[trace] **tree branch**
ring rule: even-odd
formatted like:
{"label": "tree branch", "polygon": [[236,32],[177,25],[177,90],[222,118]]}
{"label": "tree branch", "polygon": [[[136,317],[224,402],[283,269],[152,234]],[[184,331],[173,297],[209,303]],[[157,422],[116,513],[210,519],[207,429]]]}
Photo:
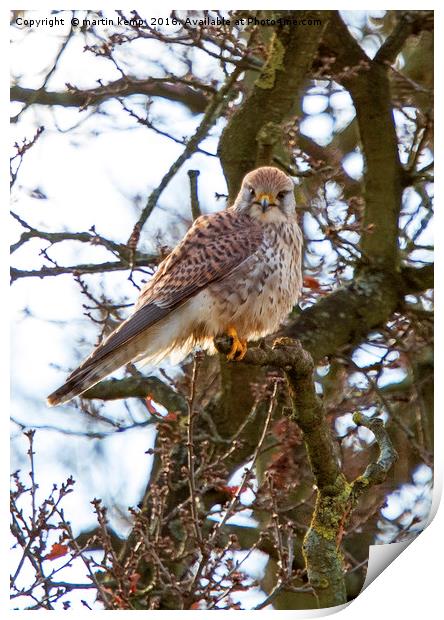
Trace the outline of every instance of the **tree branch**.
{"label": "tree branch", "polygon": [[111,98],[128,96],[137,94],[152,97],[160,97],[181,103],[189,108],[191,112],[196,114],[204,112],[208,104],[208,95],[193,87],[180,83],[176,83],[153,79],[141,80],[125,77],[100,87],[86,90],[81,90],[69,88],[65,91],[48,91],[41,89],[36,90],[15,85],[10,88],[10,100],[30,104],[37,104],[50,106],[77,107],[83,110],[92,105],[97,105]]}
{"label": "tree branch", "polygon": [[370,418],[359,412],[355,412],[353,416],[353,421],[358,425],[363,426],[372,431],[378,444],[380,452],[377,460],[369,464],[363,475],[358,477],[353,483],[353,493],[355,500],[372,485],[379,484],[385,481],[388,473],[398,457],[382,420],[378,418]]}
{"label": "tree branch", "polygon": [[71,232],[67,231],[59,232],[50,232],[38,230],[32,227],[19,217],[16,213],[11,212],[12,216],[23,226],[28,229],[22,233],[19,240],[10,246],[10,252],[12,253],[21,247],[24,243],[33,238],[37,238],[49,241],[52,245],[67,240],[79,241],[85,243],[89,243],[93,245],[102,245],[115,254],[121,256],[129,253],[125,245],[114,242],[99,235],[94,232]]}
{"label": "tree branch", "polygon": [[[268,365],[283,369],[286,375],[293,407],[290,417],[302,430],[305,446],[317,488],[317,500],[311,523],[304,540],[303,551],[310,583],[316,592],[320,607],[328,607],[346,603],[346,590],[342,566],[342,557],[339,547],[344,525],[361,494],[371,485],[383,482],[396,457],[396,453],[380,420],[370,420],[364,416],[355,417],[356,423],[365,424],[375,433],[381,452],[377,462],[369,465],[363,475],[352,483],[348,482],[340,469],[332,435],[322,402],[316,392],[313,377],[314,363],[309,353],[303,349],[300,342],[283,337],[274,343],[273,348],[265,347],[249,348],[242,362],[261,366]],[[219,339],[216,344],[219,350],[225,353],[230,348],[227,339]]]}
{"label": "tree branch", "polygon": [[191,212],[193,221],[198,218],[201,214],[198,195],[198,178],[200,173],[199,170],[193,170],[189,169],[188,173],[190,184],[190,190]]}
{"label": "tree branch", "polygon": [[202,140],[207,136],[208,132],[215,122],[219,115],[221,115],[228,104],[233,87],[241,73],[241,68],[236,68],[227,79],[225,83],[215,95],[208,105],[201,121],[194,134],[188,141],[184,150],[172,165],[161,181],[157,188],[153,190],[149,197],[146,205],[143,209],[135,226],[141,230],[157,203],[161,194],[182,165],[195,151]]}
{"label": "tree branch", "polygon": [[[23,277],[40,277],[38,278],[50,277],[65,274],[72,274],[76,275],[100,273],[126,270],[130,270],[131,266],[125,261],[110,261],[112,262],[80,264],[71,266],[61,266],[49,267],[43,266],[37,270],[23,270],[11,267],[10,271],[11,283]],[[133,267],[149,267],[158,263],[158,257],[147,255],[138,255],[134,260]]]}
{"label": "tree branch", "polygon": [[433,22],[433,11],[402,11],[399,20],[391,34],[386,39],[379,49],[374,58],[374,62],[385,63],[393,63],[408,37],[413,34],[418,34],[423,29],[429,29]]}
{"label": "tree branch", "polygon": [[408,267],[404,267],[401,269],[401,273],[404,283],[404,294],[414,293],[418,293],[434,287],[434,264],[430,264],[420,268]]}
{"label": "tree branch", "polygon": [[310,68],[316,50],[329,17],[329,11],[281,11],[279,17],[320,18],[322,26],[308,29],[302,37],[298,28],[284,26],[277,27],[271,39],[268,58],[259,76],[249,97],[236,112],[223,132],[219,144],[219,154],[228,186],[230,201],[234,198],[246,173],[255,167],[257,159],[259,132],[268,124],[279,125],[292,111],[300,88]]}
{"label": "tree branch", "polygon": [[105,380],[92,387],[83,394],[82,398],[92,399],[111,400],[126,398],[145,398],[151,394],[154,401],[162,405],[171,412],[177,411],[186,412],[187,407],[185,398],[168,385],[159,379],[153,376],[146,377],[142,376],[137,376],[116,380]]}
{"label": "tree branch", "polygon": [[279,334],[299,339],[304,347],[310,352],[316,362],[327,356],[340,352],[342,347],[358,343],[372,330],[383,324],[401,305],[406,294],[425,291],[433,286],[433,264],[419,269],[408,267],[402,268],[399,274],[365,269],[350,283],[321,299],[316,304],[305,309],[282,330]]}
{"label": "tree branch", "polygon": [[336,60],[332,66],[335,77],[350,93],[355,107],[363,153],[365,158],[364,179],[365,206],[360,245],[363,255],[375,265],[386,270],[395,271],[399,259],[398,248],[398,219],[401,206],[402,188],[402,170],[399,159],[398,146],[394,122],[387,66],[371,60],[365,53],[351,34],[338,12],[334,12],[326,30],[325,40]]}

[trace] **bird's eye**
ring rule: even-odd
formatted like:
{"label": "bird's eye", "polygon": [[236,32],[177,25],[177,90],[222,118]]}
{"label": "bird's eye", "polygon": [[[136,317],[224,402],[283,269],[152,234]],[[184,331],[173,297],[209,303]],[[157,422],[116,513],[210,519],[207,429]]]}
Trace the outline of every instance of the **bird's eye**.
{"label": "bird's eye", "polygon": [[255,191],[253,187],[249,187],[248,190],[250,194],[250,196],[254,196],[255,195]]}
{"label": "bird's eye", "polygon": [[281,200],[285,198],[285,197],[289,192],[286,190],[282,191],[280,191],[277,195],[277,197]]}

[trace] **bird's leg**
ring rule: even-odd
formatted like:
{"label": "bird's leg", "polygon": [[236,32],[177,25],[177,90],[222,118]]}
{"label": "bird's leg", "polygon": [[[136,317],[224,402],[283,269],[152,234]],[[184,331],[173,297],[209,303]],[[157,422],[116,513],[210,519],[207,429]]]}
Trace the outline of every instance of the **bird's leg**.
{"label": "bird's leg", "polygon": [[227,355],[227,360],[232,361],[234,360],[239,361],[243,359],[247,351],[247,341],[243,339],[239,339],[236,329],[233,327],[229,327],[227,331],[228,336],[232,339],[231,351]]}

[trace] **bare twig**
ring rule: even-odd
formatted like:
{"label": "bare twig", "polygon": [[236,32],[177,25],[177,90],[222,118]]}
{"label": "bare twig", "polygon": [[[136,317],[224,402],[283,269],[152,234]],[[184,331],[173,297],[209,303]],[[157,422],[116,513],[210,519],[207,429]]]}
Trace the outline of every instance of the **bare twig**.
{"label": "bare twig", "polygon": [[198,196],[198,179],[200,172],[197,170],[192,170],[188,170],[188,174],[190,182],[190,195],[191,207],[192,219],[194,220],[201,215],[201,213]]}
{"label": "bare twig", "polygon": [[194,423],[197,413],[195,409],[196,385],[198,378],[199,368],[202,362],[202,355],[200,352],[195,354],[194,359],[189,398],[187,399],[188,411],[187,438],[188,470],[188,477],[190,494],[192,521],[197,542],[201,547],[203,542],[198,513],[198,499],[196,495],[195,465],[194,442]]}
{"label": "bare twig", "polygon": [[161,195],[171,180],[187,159],[193,154],[200,143],[206,136],[218,117],[223,114],[230,100],[230,94],[238,78],[242,71],[240,68],[235,68],[222,87],[209,103],[202,120],[199,125],[194,134],[188,141],[185,149],[172,165],[159,184],[151,193],[145,206],[142,211],[136,224],[142,228],[156,205]]}
{"label": "bare twig", "polygon": [[[40,126],[37,130],[33,138],[29,141],[23,140],[21,144],[15,143],[16,154],[10,159],[10,189],[12,188],[16,181],[18,173],[22,164],[24,155],[29,149],[33,147],[36,142],[43,132],[45,127]],[[18,163],[15,163],[17,159],[18,159]]]}

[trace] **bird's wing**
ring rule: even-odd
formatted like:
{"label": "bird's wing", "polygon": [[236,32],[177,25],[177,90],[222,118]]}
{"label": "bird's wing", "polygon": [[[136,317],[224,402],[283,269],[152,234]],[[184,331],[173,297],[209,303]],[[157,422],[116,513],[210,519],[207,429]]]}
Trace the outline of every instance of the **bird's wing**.
{"label": "bird's wing", "polygon": [[160,265],[155,275],[142,291],[136,306],[135,312],[100,345],[93,352],[82,364],[80,369],[103,358],[138,335],[212,282],[223,279],[257,250],[262,240],[262,228],[248,216],[229,209],[225,211],[197,218],[182,241]]}

